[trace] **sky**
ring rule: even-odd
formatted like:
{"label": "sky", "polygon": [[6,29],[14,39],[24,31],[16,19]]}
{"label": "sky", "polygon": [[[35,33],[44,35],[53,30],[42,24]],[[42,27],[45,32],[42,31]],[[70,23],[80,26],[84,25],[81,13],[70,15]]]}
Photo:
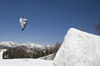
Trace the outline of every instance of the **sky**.
{"label": "sky", "polygon": [[[58,42],[60,42],[62,43],[67,32],[70,28],[75,28],[80,30],[82,28],[85,30],[83,31],[90,33],[98,35],[95,28],[95,24],[97,24],[100,19],[100,0],[0,0],[0,42],[3,41],[12,41],[18,43],[23,43],[32,42],[36,44],[49,45],[54,45]],[[22,28],[20,24],[19,19],[22,17],[20,16],[24,16],[27,20],[28,18],[28,23],[24,31],[22,31],[21,32]]]}

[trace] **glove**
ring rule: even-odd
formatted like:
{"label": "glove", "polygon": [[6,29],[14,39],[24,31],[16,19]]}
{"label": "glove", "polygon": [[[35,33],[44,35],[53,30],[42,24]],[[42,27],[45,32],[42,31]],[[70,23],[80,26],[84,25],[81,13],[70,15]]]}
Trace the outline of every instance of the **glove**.
{"label": "glove", "polygon": [[28,22],[28,21],[29,20],[25,21]]}

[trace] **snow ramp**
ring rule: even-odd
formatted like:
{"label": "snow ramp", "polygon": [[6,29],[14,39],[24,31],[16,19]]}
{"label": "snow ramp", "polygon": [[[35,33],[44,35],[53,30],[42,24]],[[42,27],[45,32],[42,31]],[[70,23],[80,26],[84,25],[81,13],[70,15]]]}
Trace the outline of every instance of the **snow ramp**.
{"label": "snow ramp", "polygon": [[100,66],[100,36],[95,35],[87,33],[88,32],[81,31],[74,28],[71,28],[67,33],[64,39],[64,41],[62,45],[58,51],[54,60],[54,66]]}

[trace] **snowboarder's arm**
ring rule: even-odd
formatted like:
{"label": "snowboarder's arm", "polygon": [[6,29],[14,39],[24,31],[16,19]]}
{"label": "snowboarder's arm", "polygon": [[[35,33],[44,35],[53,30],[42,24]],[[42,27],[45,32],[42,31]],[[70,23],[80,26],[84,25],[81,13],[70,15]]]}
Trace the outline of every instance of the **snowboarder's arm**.
{"label": "snowboarder's arm", "polygon": [[19,20],[21,24],[23,22],[21,18]]}
{"label": "snowboarder's arm", "polygon": [[26,21],[27,21],[27,19],[23,19]]}

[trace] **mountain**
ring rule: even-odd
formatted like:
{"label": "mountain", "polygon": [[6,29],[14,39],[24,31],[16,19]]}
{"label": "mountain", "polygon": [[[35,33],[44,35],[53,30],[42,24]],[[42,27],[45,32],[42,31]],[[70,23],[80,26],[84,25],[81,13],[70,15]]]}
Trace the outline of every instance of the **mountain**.
{"label": "mountain", "polygon": [[87,33],[83,31],[78,30],[74,28],[73,28],[69,29],[69,30],[66,35],[63,43],[58,51],[54,60],[54,66],[100,66],[100,36],[95,35],[88,33]]}
{"label": "mountain", "polygon": [[[37,44],[30,42],[25,43],[27,44],[23,43],[21,44],[13,42],[9,41],[11,42],[3,42],[3,40],[0,44],[0,47],[5,47],[3,48],[8,47],[6,48],[11,47],[24,46],[26,46],[28,48],[36,48],[34,47],[38,48],[45,49],[45,47],[51,48],[50,47],[51,45],[44,46],[44,45]],[[53,46],[52,45],[52,47],[53,47]]]}
{"label": "mountain", "polygon": [[20,46],[20,44],[13,42],[9,41],[11,42],[3,42],[3,40],[0,44],[0,45],[9,47],[13,47]]}

